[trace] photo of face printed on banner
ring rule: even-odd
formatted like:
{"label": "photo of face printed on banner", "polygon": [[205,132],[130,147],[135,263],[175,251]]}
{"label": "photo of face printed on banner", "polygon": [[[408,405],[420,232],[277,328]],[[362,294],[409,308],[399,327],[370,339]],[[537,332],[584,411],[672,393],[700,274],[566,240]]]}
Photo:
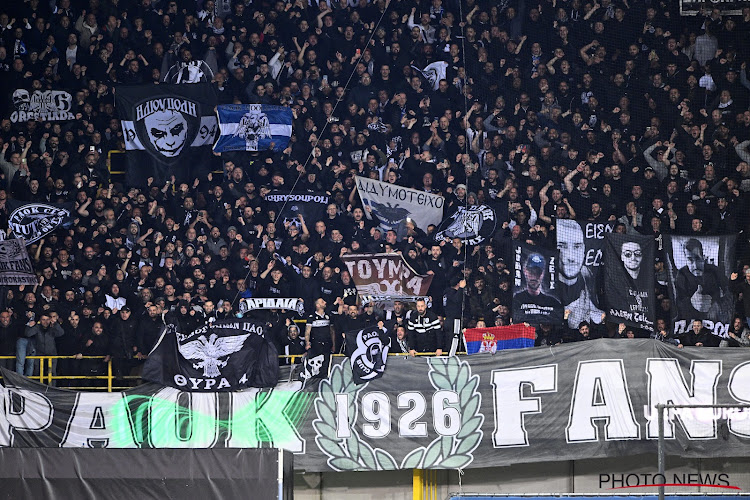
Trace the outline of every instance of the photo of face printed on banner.
{"label": "photo of face printed on banner", "polygon": [[513,317],[515,323],[527,322],[532,323],[559,323],[562,319],[560,303],[558,296],[556,277],[557,259],[556,252],[522,244],[516,244],[514,250],[514,262]]}
{"label": "photo of face printed on banner", "polygon": [[557,223],[557,246],[560,256],[560,266],[558,279],[560,287],[560,298],[564,308],[569,328],[577,329],[581,322],[600,324],[604,321],[604,312],[599,300],[600,294],[599,273],[602,262],[602,248],[605,235],[613,232],[610,224],[580,222],[574,220],[560,219]]}
{"label": "photo of face printed on banner", "polygon": [[603,260],[609,264],[604,267],[604,283],[607,311],[612,321],[645,329],[653,328],[655,311],[654,290],[654,271],[653,267],[655,242],[653,238],[646,236],[619,234],[607,234]]}
{"label": "photo of face printed on banner", "polygon": [[729,289],[729,275],[727,270],[731,267],[730,257],[733,253],[735,236],[693,237],[673,236],[667,239],[666,249],[669,261],[670,291],[676,306],[675,333],[682,333],[690,328],[692,320],[702,320],[705,327],[717,335],[726,336],[733,311],[733,295]]}

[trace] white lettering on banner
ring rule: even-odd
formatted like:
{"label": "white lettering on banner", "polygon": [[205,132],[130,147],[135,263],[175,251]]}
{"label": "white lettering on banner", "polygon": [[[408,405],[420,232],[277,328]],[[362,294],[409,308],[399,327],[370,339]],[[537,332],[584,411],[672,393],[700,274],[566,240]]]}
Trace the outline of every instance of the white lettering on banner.
{"label": "white lettering on banner", "polygon": [[145,117],[157,112],[170,111],[176,111],[196,117],[198,116],[197,106],[196,103],[180,98],[164,98],[151,100],[141,104],[136,107],[136,121],[143,120]]}
{"label": "white lettering on banner", "polygon": [[[739,402],[743,404],[750,404],[750,386],[747,382],[750,378],[750,362],[745,362],[735,367],[731,372],[728,384],[728,389],[731,396]],[[750,419],[745,412],[744,416],[737,412],[733,412],[727,417],[727,422],[729,431],[736,435],[743,437],[750,437]]]}
{"label": "white lettering on banner", "polygon": [[[79,392],[76,396],[76,402],[72,410],[70,419],[61,443],[59,447],[84,448],[107,448],[114,442],[118,448],[137,448],[130,424],[129,426],[125,418],[127,403],[123,393],[101,393]],[[108,420],[118,414],[123,417],[122,421],[114,422]]]}
{"label": "white lettering on banner", "polygon": [[[374,391],[363,394],[359,406],[363,419],[367,422],[362,425],[363,434],[370,438],[384,438],[391,432],[391,405],[389,396],[382,392]],[[437,390],[432,397],[433,428],[439,436],[454,436],[460,431],[461,417],[455,406],[459,404],[459,396],[455,391]],[[426,423],[416,421],[424,415],[426,403],[424,395],[417,393],[402,393],[397,396],[398,408],[408,408],[410,400],[414,402],[414,407],[409,409],[398,421],[398,431],[399,437],[427,437]],[[349,394],[335,394],[336,408],[336,437],[343,439],[351,438],[351,427],[348,417]]]}
{"label": "white lettering on banner", "polygon": [[414,391],[411,391],[398,394],[397,399],[397,405],[399,409],[409,408],[402,416],[399,420],[399,433],[401,437],[427,437],[428,433],[426,423],[418,421],[424,416],[426,409],[426,398],[422,393]]}
{"label": "white lettering on banner", "polygon": [[437,433],[442,436],[454,436],[459,432],[461,423],[461,417],[456,407],[459,403],[459,398],[455,391],[439,390],[434,393],[432,398],[433,410],[433,424]]}
{"label": "white lettering on banner", "polygon": [[[49,399],[39,392],[20,389],[8,389],[5,391],[5,418],[10,429],[38,432],[46,429],[52,424],[53,418],[53,406]],[[8,431],[8,443],[0,443],[9,446],[13,444],[12,432]]]}
{"label": "white lettering on banner", "polygon": [[[372,275],[372,272],[370,264],[367,260],[360,260],[356,263],[357,265],[357,272],[362,279],[370,279]],[[382,274],[383,273],[379,272],[380,278],[382,278]],[[378,261],[375,261],[376,266]]]}
{"label": "white lettering on banner", "polygon": [[304,203],[312,202],[322,204],[328,204],[329,197],[324,195],[280,194],[270,194],[265,197],[266,201],[275,202],[306,202]]}
{"label": "white lettering on banner", "polygon": [[597,223],[586,223],[585,230],[586,239],[597,239],[601,240],[605,238],[605,234],[613,232],[613,224]]}
{"label": "white lettering on banner", "polygon": [[[149,444],[155,448],[212,448],[217,443],[219,436],[219,430],[218,397],[217,393],[196,393],[182,392],[172,388],[165,388],[160,390],[150,399],[148,413],[149,429]],[[212,422],[214,425],[206,425],[206,421]],[[195,422],[200,418],[202,422]]]}
{"label": "white lettering on banner", "polygon": [[592,361],[579,362],[575,380],[566,435],[567,442],[587,442],[600,440],[598,422],[603,421],[605,429],[605,440],[625,440],[640,439],[640,427],[636,420],[622,360],[596,360]]}
{"label": "white lettering on banner", "polygon": [[[702,319],[702,326],[710,331],[715,335],[724,338],[729,338],[729,332],[730,324],[706,319]],[[675,320],[673,331],[674,335],[680,335],[686,333],[691,330],[694,319],[687,320]]]}
{"label": "white lettering on banner", "polygon": [[491,371],[491,381],[493,388],[493,396],[495,423],[493,435],[493,444],[495,448],[529,446],[529,439],[525,424],[525,415],[541,414],[541,397],[524,397],[524,389],[528,390],[532,394],[557,393],[557,365],[544,365],[515,369],[495,370]]}
{"label": "white lettering on banner", "polygon": [[357,177],[357,189],[364,193],[393,199],[411,204],[416,204],[433,208],[441,209],[444,205],[444,198],[438,195],[431,194],[408,188],[406,188],[383,182],[375,181],[361,177]]}
{"label": "white lettering on banner", "polygon": [[[302,439],[296,426],[290,421],[288,416],[275,404],[265,404],[274,400],[269,392],[262,398],[258,398],[260,391],[256,388],[230,393],[231,401],[231,413],[229,419],[229,435],[225,443],[226,448],[254,448],[268,445],[268,442],[258,441],[259,425],[263,425],[267,429],[274,429],[268,434],[273,440],[269,446],[278,447],[298,454],[305,453],[305,440]],[[282,391],[295,392],[302,389],[302,382],[291,382],[277,385],[272,391]]]}
{"label": "white lettering on banner", "polygon": [[[690,369],[691,379],[689,386],[676,359],[648,358],[646,366],[648,377],[648,406],[644,411],[647,416],[653,415],[648,424],[648,439],[658,439],[658,423],[656,405],[661,404],[690,405],[714,405],[717,400],[716,391],[719,377],[722,372],[722,360],[692,360]],[[716,421],[712,419],[710,425],[693,416],[696,412],[677,409],[665,412],[664,437],[670,439],[674,438],[674,420],[678,420],[689,439],[716,439]],[[713,409],[708,409],[709,414],[713,413]]]}
{"label": "white lettering on banner", "polygon": [[391,432],[390,409],[390,401],[386,393],[374,391],[366,394],[361,398],[362,413],[363,419],[367,422],[362,425],[362,432],[366,437],[378,439],[386,437]]}

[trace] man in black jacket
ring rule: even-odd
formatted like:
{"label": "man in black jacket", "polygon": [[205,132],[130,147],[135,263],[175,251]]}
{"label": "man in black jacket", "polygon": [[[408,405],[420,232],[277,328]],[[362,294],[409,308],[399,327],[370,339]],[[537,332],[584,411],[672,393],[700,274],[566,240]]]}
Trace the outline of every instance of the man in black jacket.
{"label": "man in black jacket", "polygon": [[136,334],[136,340],[137,352],[135,356],[138,359],[145,359],[153,348],[160,336],[164,323],[161,317],[160,311],[158,306],[152,304],[148,308],[148,314],[140,319],[138,323],[138,328]]}
{"label": "man in black jacket", "polygon": [[414,356],[418,352],[435,352],[438,356],[442,355],[442,351],[444,346],[444,338],[443,329],[439,319],[435,313],[427,309],[427,305],[424,299],[420,299],[416,301],[416,310],[409,311],[407,315],[407,340],[411,355]]}
{"label": "man in black jacket", "polygon": [[126,375],[130,375],[131,370],[135,367],[135,356],[138,352],[136,334],[139,323],[132,316],[132,311],[128,305],[119,310],[119,316],[113,323],[110,334],[109,353],[112,359],[112,365],[113,375],[119,379]]}
{"label": "man in black jacket", "polygon": [[[22,324],[13,320],[11,313],[8,311],[2,311],[0,314],[0,356],[15,356],[15,349],[17,338],[23,336]],[[0,361],[0,365],[9,370],[15,370],[15,359],[5,359]]]}

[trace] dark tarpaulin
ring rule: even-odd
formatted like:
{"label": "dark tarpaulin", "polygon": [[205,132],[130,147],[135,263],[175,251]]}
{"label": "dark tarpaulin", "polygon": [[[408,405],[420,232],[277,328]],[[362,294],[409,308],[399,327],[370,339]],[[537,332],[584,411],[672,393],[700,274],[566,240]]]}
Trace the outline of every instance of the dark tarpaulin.
{"label": "dark tarpaulin", "polygon": [[[0,481],[3,486],[0,499],[32,499],[67,500],[76,498],[117,499],[151,498],[172,499],[197,498],[244,499],[250,498],[267,499],[278,499],[278,483],[279,451],[271,448],[247,449],[95,449],[70,448],[0,448]],[[284,500],[293,498],[293,455],[284,451],[282,462],[284,473]]]}

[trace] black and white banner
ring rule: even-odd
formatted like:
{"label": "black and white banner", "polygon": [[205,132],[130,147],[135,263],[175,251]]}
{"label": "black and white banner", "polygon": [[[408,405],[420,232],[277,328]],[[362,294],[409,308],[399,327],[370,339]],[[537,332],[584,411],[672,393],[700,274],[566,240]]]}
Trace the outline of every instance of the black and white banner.
{"label": "black and white banner", "polygon": [[434,239],[438,242],[443,241],[450,242],[455,238],[459,238],[467,245],[471,246],[478,245],[491,238],[494,233],[497,226],[497,216],[495,212],[491,207],[484,205],[467,207],[461,206],[452,216],[442,221],[435,232]]}
{"label": "black and white banner", "polygon": [[734,296],[729,287],[729,279],[733,265],[733,259],[736,236],[731,235],[723,236],[666,236],[664,250],[667,257],[667,269],[669,276],[669,289],[673,304],[674,318],[674,334],[683,334],[690,330],[693,320],[702,320],[704,326],[716,336],[727,338],[733,315],[734,305]]}
{"label": "black and white banner", "polygon": [[134,186],[145,186],[149,177],[153,177],[156,184],[161,184],[173,175],[180,181],[194,178],[199,168],[205,168],[210,157],[210,149],[219,128],[214,110],[217,103],[213,88],[207,83],[189,85],[172,84],[121,86],[116,89],[116,104],[120,115],[128,158],[127,183]]}
{"label": "black and white banner", "polygon": [[652,331],[654,327],[655,309],[655,279],[653,263],[655,259],[655,241],[653,237],[647,236],[608,233],[605,239],[604,254],[604,272],[605,294],[609,321]]}
{"label": "black and white banner", "polygon": [[329,203],[329,195],[323,192],[307,192],[291,193],[273,192],[266,195],[265,200],[271,204],[276,211],[276,220],[278,224],[284,224],[289,223],[299,225],[301,221],[298,216],[302,216],[306,225],[311,232],[314,228],[315,222],[324,218],[327,206]]}
{"label": "black and white banner", "polygon": [[162,82],[175,84],[188,83],[192,84],[197,83],[211,83],[214,77],[214,73],[210,66],[203,60],[193,60],[188,62],[180,61],[172,65],[162,78]]}
{"label": "black and white banner", "polygon": [[577,329],[581,322],[603,324],[605,317],[604,306],[601,302],[602,290],[600,277],[603,258],[604,237],[614,229],[612,223],[597,223],[564,219],[558,219],[556,226],[557,247],[559,251],[560,263],[558,276],[560,300],[567,313],[568,328]]}
{"label": "black and white banner", "polygon": [[30,92],[25,89],[16,89],[12,95],[12,101],[14,109],[10,116],[11,123],[20,123],[28,121],[61,121],[74,120],[76,116],[71,112],[73,99],[70,93],[65,91],[53,90],[41,91],[37,90]]}
{"label": "black and white banner", "polygon": [[346,353],[349,358],[353,379],[356,384],[362,384],[382,377],[386,369],[387,357],[390,346],[390,338],[386,329],[372,326],[361,330],[345,332]]}
{"label": "black and white banner", "polygon": [[420,69],[417,67],[412,65],[411,67],[422,75],[428,82],[432,90],[438,90],[440,80],[446,79],[446,75],[448,63],[444,61],[437,61],[427,65],[424,69]]}
{"label": "black and white banner", "polygon": [[122,392],[74,392],[44,385],[10,371],[4,371],[0,395],[0,446],[30,448],[240,448],[279,447],[294,453],[294,469],[310,472],[394,470],[399,469],[476,469],[534,462],[559,462],[654,454],[659,434],[657,404],[728,405],[717,409],[683,408],[664,412],[664,443],[666,455],[703,459],[724,463],[731,457],[746,458],[750,439],[749,411],[735,406],[750,401],[750,367],[745,349],[678,348],[652,339],[600,339],[584,342],[452,357],[390,357],[384,376],[356,385],[349,359],[332,358],[330,375],[306,383],[281,381],[275,388],[188,394],[185,390],[148,383]]}
{"label": "black and white banner", "polygon": [[371,219],[373,214],[380,220],[380,226],[383,231],[395,230],[400,240],[406,235],[406,222],[410,218],[417,227],[426,232],[429,225],[439,225],[443,218],[443,208],[445,200],[442,196],[432,194],[417,190],[358,176],[356,180],[357,190],[363,205],[370,208],[372,212],[365,210],[366,216]]}
{"label": "black and white banner", "polygon": [[516,242],[513,249],[514,257],[513,303],[512,312],[513,323],[550,324],[560,324],[563,319],[563,311],[560,303],[557,280],[558,266],[558,252],[523,243]]}
{"label": "black and white banner", "polygon": [[142,372],[145,380],[191,392],[231,391],[251,387],[275,387],[279,374],[278,352],[273,344],[265,338],[263,324],[241,319],[227,319],[207,323],[193,332],[185,333],[179,332],[174,325],[166,325],[157,344],[149,355]]}
{"label": "black and white banner", "polygon": [[243,314],[249,311],[258,310],[286,310],[295,311],[301,315],[304,314],[305,307],[302,299],[298,298],[241,298],[239,304],[239,312]]}
{"label": "black and white banner", "polygon": [[25,239],[26,246],[34,243],[60,227],[66,228],[73,224],[73,203],[64,203],[60,204],[49,203],[26,202],[10,199],[6,203],[10,212],[8,224],[13,237]]}
{"label": "black and white banner", "polygon": [[0,285],[6,286],[25,285],[37,285],[37,278],[31,260],[26,249],[25,243],[23,239],[7,239],[0,242]]}
{"label": "black and white banner", "polygon": [[331,357],[330,352],[311,357],[309,354],[302,357],[301,363],[295,365],[290,374],[290,379],[294,381],[301,381],[303,389],[310,381],[316,379],[323,379],[328,377],[331,365]]}

